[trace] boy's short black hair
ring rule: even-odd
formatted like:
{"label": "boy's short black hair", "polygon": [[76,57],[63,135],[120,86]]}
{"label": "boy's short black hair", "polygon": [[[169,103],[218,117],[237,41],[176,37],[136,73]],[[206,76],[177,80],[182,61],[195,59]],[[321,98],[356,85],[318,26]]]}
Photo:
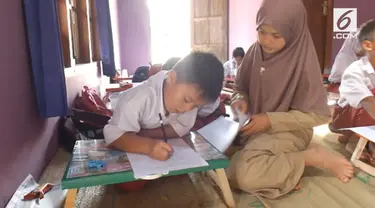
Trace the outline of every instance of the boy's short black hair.
{"label": "boy's short black hair", "polygon": [[168,71],[172,70],[173,66],[182,58],[176,57],[172,57],[170,58],[163,64],[162,69],[163,70]]}
{"label": "boy's short black hair", "polygon": [[370,41],[374,41],[375,31],[375,19],[372,19],[362,25],[360,31],[358,35],[358,39],[360,43],[361,43],[367,40]]}
{"label": "boy's short black hair", "polygon": [[238,47],[234,49],[232,53],[232,57],[234,58],[239,57],[243,58],[245,56],[245,52],[243,48],[242,47]]}
{"label": "boy's short black hair", "polygon": [[220,95],[222,88],[224,77],[224,70],[223,65],[216,56],[210,53],[204,52],[193,52],[188,55],[179,61],[177,63],[173,68],[177,75],[177,82],[189,83],[193,84],[197,84],[202,91],[202,98],[208,102],[214,102]]}

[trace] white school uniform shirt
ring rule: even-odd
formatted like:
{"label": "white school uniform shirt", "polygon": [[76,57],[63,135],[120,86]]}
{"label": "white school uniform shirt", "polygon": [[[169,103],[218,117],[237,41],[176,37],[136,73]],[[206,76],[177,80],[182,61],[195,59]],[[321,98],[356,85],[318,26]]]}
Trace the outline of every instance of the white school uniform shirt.
{"label": "white school uniform shirt", "polygon": [[198,107],[198,116],[203,117],[205,117],[211,114],[212,113],[219,107],[220,103],[220,98],[219,98],[213,103]]}
{"label": "white school uniform shirt", "polygon": [[235,59],[233,59],[235,58],[231,59],[224,63],[223,68],[224,66],[224,78],[228,76],[236,76],[237,72],[237,63]]}
{"label": "white school uniform shirt", "polygon": [[183,136],[187,134],[194,125],[198,111],[198,107],[192,110],[181,114],[177,113],[171,113],[167,116],[164,108],[163,99],[163,83],[167,75],[168,71],[162,71],[152,76],[142,84],[136,87],[127,90],[121,93],[115,106],[113,115],[106,126],[105,126],[103,131],[106,143],[110,144],[121,136],[127,132],[138,132],[142,129],[152,129],[161,127],[160,123],[159,112],[162,116],[162,118],[165,125],[171,125],[179,136]]}
{"label": "white school uniform shirt", "polygon": [[351,34],[356,36],[355,37],[346,39],[343,44],[340,50],[336,56],[328,80],[333,83],[340,83],[341,81],[342,76],[345,70],[355,61],[359,60],[359,58],[356,54],[362,50],[362,47],[356,35],[358,35],[359,31]]}
{"label": "white school uniform shirt", "polygon": [[360,60],[356,61],[349,66],[345,71],[342,77],[341,83],[339,88],[340,96],[338,103],[339,107],[344,107],[348,105],[355,108],[360,108],[362,107],[360,103],[364,98],[369,97],[374,95],[371,91],[375,85],[375,73],[374,69],[372,65],[369,61],[367,56],[363,56]]}

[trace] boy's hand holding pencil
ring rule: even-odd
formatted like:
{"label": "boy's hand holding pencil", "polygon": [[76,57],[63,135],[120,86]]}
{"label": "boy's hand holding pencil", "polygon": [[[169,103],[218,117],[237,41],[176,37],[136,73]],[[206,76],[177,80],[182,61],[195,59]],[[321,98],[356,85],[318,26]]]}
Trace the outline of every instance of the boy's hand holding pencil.
{"label": "boy's hand holding pencil", "polygon": [[159,116],[161,127],[161,131],[162,129],[164,139],[163,141],[155,139],[155,140],[150,148],[150,153],[149,151],[148,156],[154,159],[161,160],[166,160],[170,158],[173,154],[173,150],[172,146],[167,143],[168,140],[167,139],[165,131],[164,126],[163,120],[161,115],[159,112]]}
{"label": "boy's hand holding pencil", "polygon": [[150,146],[150,151],[148,154],[149,157],[154,159],[161,160],[165,160],[169,159],[172,154],[173,154],[173,150],[172,146],[167,143],[163,141],[158,139],[154,139],[154,141],[151,147]]}

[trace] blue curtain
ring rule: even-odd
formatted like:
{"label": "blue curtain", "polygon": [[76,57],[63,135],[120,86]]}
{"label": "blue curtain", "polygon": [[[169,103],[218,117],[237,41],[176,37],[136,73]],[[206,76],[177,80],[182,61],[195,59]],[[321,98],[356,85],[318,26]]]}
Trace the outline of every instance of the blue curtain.
{"label": "blue curtain", "polygon": [[100,50],[101,54],[103,70],[103,74],[107,76],[112,77],[115,75],[116,69],[115,71],[114,52],[111,22],[109,4],[109,0],[96,0],[96,8],[98,28],[100,46]]}
{"label": "blue curtain", "polygon": [[60,37],[57,6],[55,0],[24,0],[24,10],[27,32],[28,42],[31,61],[31,65],[36,95],[38,109],[41,117],[49,117],[66,116],[68,112],[66,89],[61,41]]}

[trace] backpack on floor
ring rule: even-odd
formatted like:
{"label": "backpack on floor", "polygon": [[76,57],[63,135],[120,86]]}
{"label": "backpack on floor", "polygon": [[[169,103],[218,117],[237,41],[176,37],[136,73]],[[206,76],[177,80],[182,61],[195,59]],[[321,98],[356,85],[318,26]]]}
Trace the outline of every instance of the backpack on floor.
{"label": "backpack on floor", "polygon": [[76,107],[81,110],[106,116],[111,117],[112,115],[112,111],[108,109],[103,101],[95,90],[84,85],[84,89],[82,91],[82,95],[79,97],[77,99]]}
{"label": "backpack on floor", "polygon": [[137,83],[142,82],[148,79],[149,77],[149,72],[150,66],[141,66],[137,68],[132,78],[132,83]]}

